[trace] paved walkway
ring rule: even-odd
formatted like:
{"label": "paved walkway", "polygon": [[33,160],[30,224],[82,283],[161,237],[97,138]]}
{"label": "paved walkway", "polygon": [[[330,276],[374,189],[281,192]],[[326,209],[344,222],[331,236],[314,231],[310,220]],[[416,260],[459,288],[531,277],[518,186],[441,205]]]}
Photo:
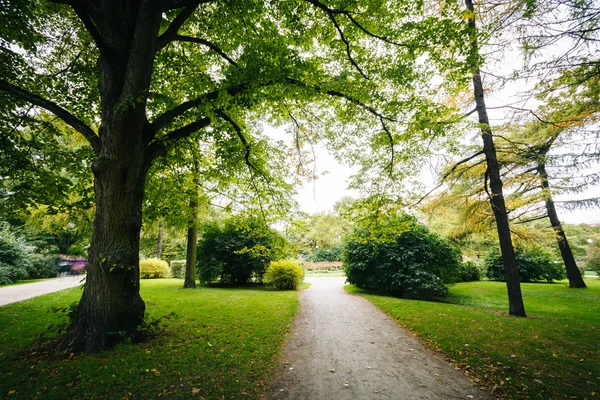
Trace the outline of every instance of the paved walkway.
{"label": "paved walkway", "polygon": [[0,287],[0,306],[24,300],[45,294],[54,292],[81,285],[85,275],[81,275],[79,276],[66,276],[39,282],[4,287]]}
{"label": "paved walkway", "polygon": [[485,399],[489,398],[484,392],[472,386],[467,378],[451,364],[425,347],[401,328],[389,317],[363,298],[346,293],[343,288],[345,278],[308,278],[311,288],[301,293],[301,306],[289,339],[283,351],[281,368],[268,395],[270,399],[326,400],[358,399],[362,400],[377,399]]}

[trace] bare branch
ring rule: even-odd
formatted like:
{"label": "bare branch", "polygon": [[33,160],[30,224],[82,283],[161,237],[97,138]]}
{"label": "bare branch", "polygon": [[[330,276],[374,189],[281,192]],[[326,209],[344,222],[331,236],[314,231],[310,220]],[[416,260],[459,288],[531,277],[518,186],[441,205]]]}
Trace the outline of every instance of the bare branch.
{"label": "bare branch", "polygon": [[83,135],[88,141],[95,152],[99,152],[101,144],[98,136],[89,126],[69,112],[55,103],[39,96],[31,93],[0,78],[0,89],[16,97],[32,104],[43,108],[52,113]]}

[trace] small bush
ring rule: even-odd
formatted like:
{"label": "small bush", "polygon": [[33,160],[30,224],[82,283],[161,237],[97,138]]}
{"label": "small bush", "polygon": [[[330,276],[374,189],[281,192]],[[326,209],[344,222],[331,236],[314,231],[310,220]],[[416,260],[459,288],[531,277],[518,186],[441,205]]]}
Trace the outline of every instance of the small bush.
{"label": "small bush", "polygon": [[[529,248],[515,248],[515,255],[521,283],[522,282],[529,282],[544,281],[551,282],[555,280],[561,280],[565,278],[565,270],[562,263],[556,262],[550,253],[537,246],[533,246]],[[484,259],[484,269],[485,275],[488,279],[500,281],[505,281],[505,274],[502,256],[498,248],[494,248]]]}
{"label": "small bush", "polygon": [[28,270],[29,279],[34,279],[49,278],[56,277],[59,273],[59,257],[32,257],[30,266]]}
{"label": "small bush", "polygon": [[473,261],[465,261],[460,264],[459,269],[459,274],[458,281],[463,282],[479,281],[481,278],[481,272],[479,266]]}
{"label": "small bush", "polygon": [[0,227],[0,284],[5,284],[12,283],[18,280],[26,279],[30,276],[28,272],[32,266],[31,257],[27,251],[28,247],[25,242],[17,237],[12,233],[7,225],[2,224]]}
{"label": "small bush", "polygon": [[596,237],[592,244],[588,247],[585,263],[587,271],[588,270],[594,271],[600,279],[600,240]]}
{"label": "small bush", "polygon": [[142,279],[163,278],[167,276],[168,272],[168,263],[165,261],[159,260],[155,258],[145,259],[140,261],[140,276]]}
{"label": "small bush", "polygon": [[292,260],[282,260],[280,261],[275,261],[271,262],[265,274],[265,280],[268,284],[272,284],[279,290],[296,290],[304,278],[304,271],[301,265]]}
{"label": "small bush", "polygon": [[352,235],[345,240],[344,266],[348,282],[366,290],[402,297],[414,298],[443,296],[448,293],[445,283],[456,282],[460,263],[458,251],[451,246],[449,242],[428,230],[425,226],[418,224],[414,217],[400,214],[391,214],[377,224],[364,223],[356,227]]}
{"label": "small bush", "polygon": [[171,272],[173,278],[184,279],[185,277],[186,260],[175,260],[170,262]]}
{"label": "small bush", "polygon": [[17,267],[13,265],[6,264],[0,261],[0,284],[8,284],[13,283],[18,280],[28,279],[28,274],[26,268]]}

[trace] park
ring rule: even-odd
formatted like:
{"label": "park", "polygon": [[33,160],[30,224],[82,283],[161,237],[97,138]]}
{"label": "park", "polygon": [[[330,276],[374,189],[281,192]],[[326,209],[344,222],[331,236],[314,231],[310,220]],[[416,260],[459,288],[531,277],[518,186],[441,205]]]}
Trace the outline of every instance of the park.
{"label": "park", "polygon": [[546,0],[493,2],[346,0],[106,0],[6,0],[0,8],[0,399],[146,399],[150,398],[329,399],[425,398],[592,399],[600,395],[600,260],[598,94],[598,6],[594,1]]}

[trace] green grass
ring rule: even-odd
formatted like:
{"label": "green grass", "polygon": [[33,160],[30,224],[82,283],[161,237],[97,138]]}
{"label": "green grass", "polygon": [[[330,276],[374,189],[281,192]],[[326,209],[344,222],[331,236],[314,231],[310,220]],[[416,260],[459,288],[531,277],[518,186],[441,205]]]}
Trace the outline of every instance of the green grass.
{"label": "green grass", "polygon": [[52,279],[56,279],[54,278],[40,278],[42,279],[38,279],[18,280],[18,281],[8,284],[4,284],[0,285],[0,288],[5,287],[19,285],[32,283],[46,281]]}
{"label": "green grass", "polygon": [[352,285],[347,285],[345,290],[364,296],[432,347],[440,351],[468,372],[476,383],[485,384],[497,394],[514,399],[561,399],[566,398],[589,399],[600,398],[600,279],[586,279],[587,289],[569,289],[564,282],[552,284],[522,284],[524,302],[529,318],[508,317],[505,283],[484,281],[458,284],[450,288],[450,303],[420,301],[366,294]]}
{"label": "green grass", "polygon": [[141,292],[151,317],[162,317],[174,311],[177,315],[163,319],[164,333],[140,345],[123,344],[108,352],[93,355],[77,354],[57,359],[23,354],[50,323],[56,322],[59,316],[47,310],[53,306],[65,306],[78,299],[81,289],[75,288],[10,305],[0,308],[0,398],[23,399],[147,399],[155,398],[236,399],[260,398],[267,388],[271,374],[275,371],[285,335],[298,305],[298,293],[294,291],[283,292],[260,289],[229,289],[201,288],[194,290],[181,290],[182,279],[143,280]]}

